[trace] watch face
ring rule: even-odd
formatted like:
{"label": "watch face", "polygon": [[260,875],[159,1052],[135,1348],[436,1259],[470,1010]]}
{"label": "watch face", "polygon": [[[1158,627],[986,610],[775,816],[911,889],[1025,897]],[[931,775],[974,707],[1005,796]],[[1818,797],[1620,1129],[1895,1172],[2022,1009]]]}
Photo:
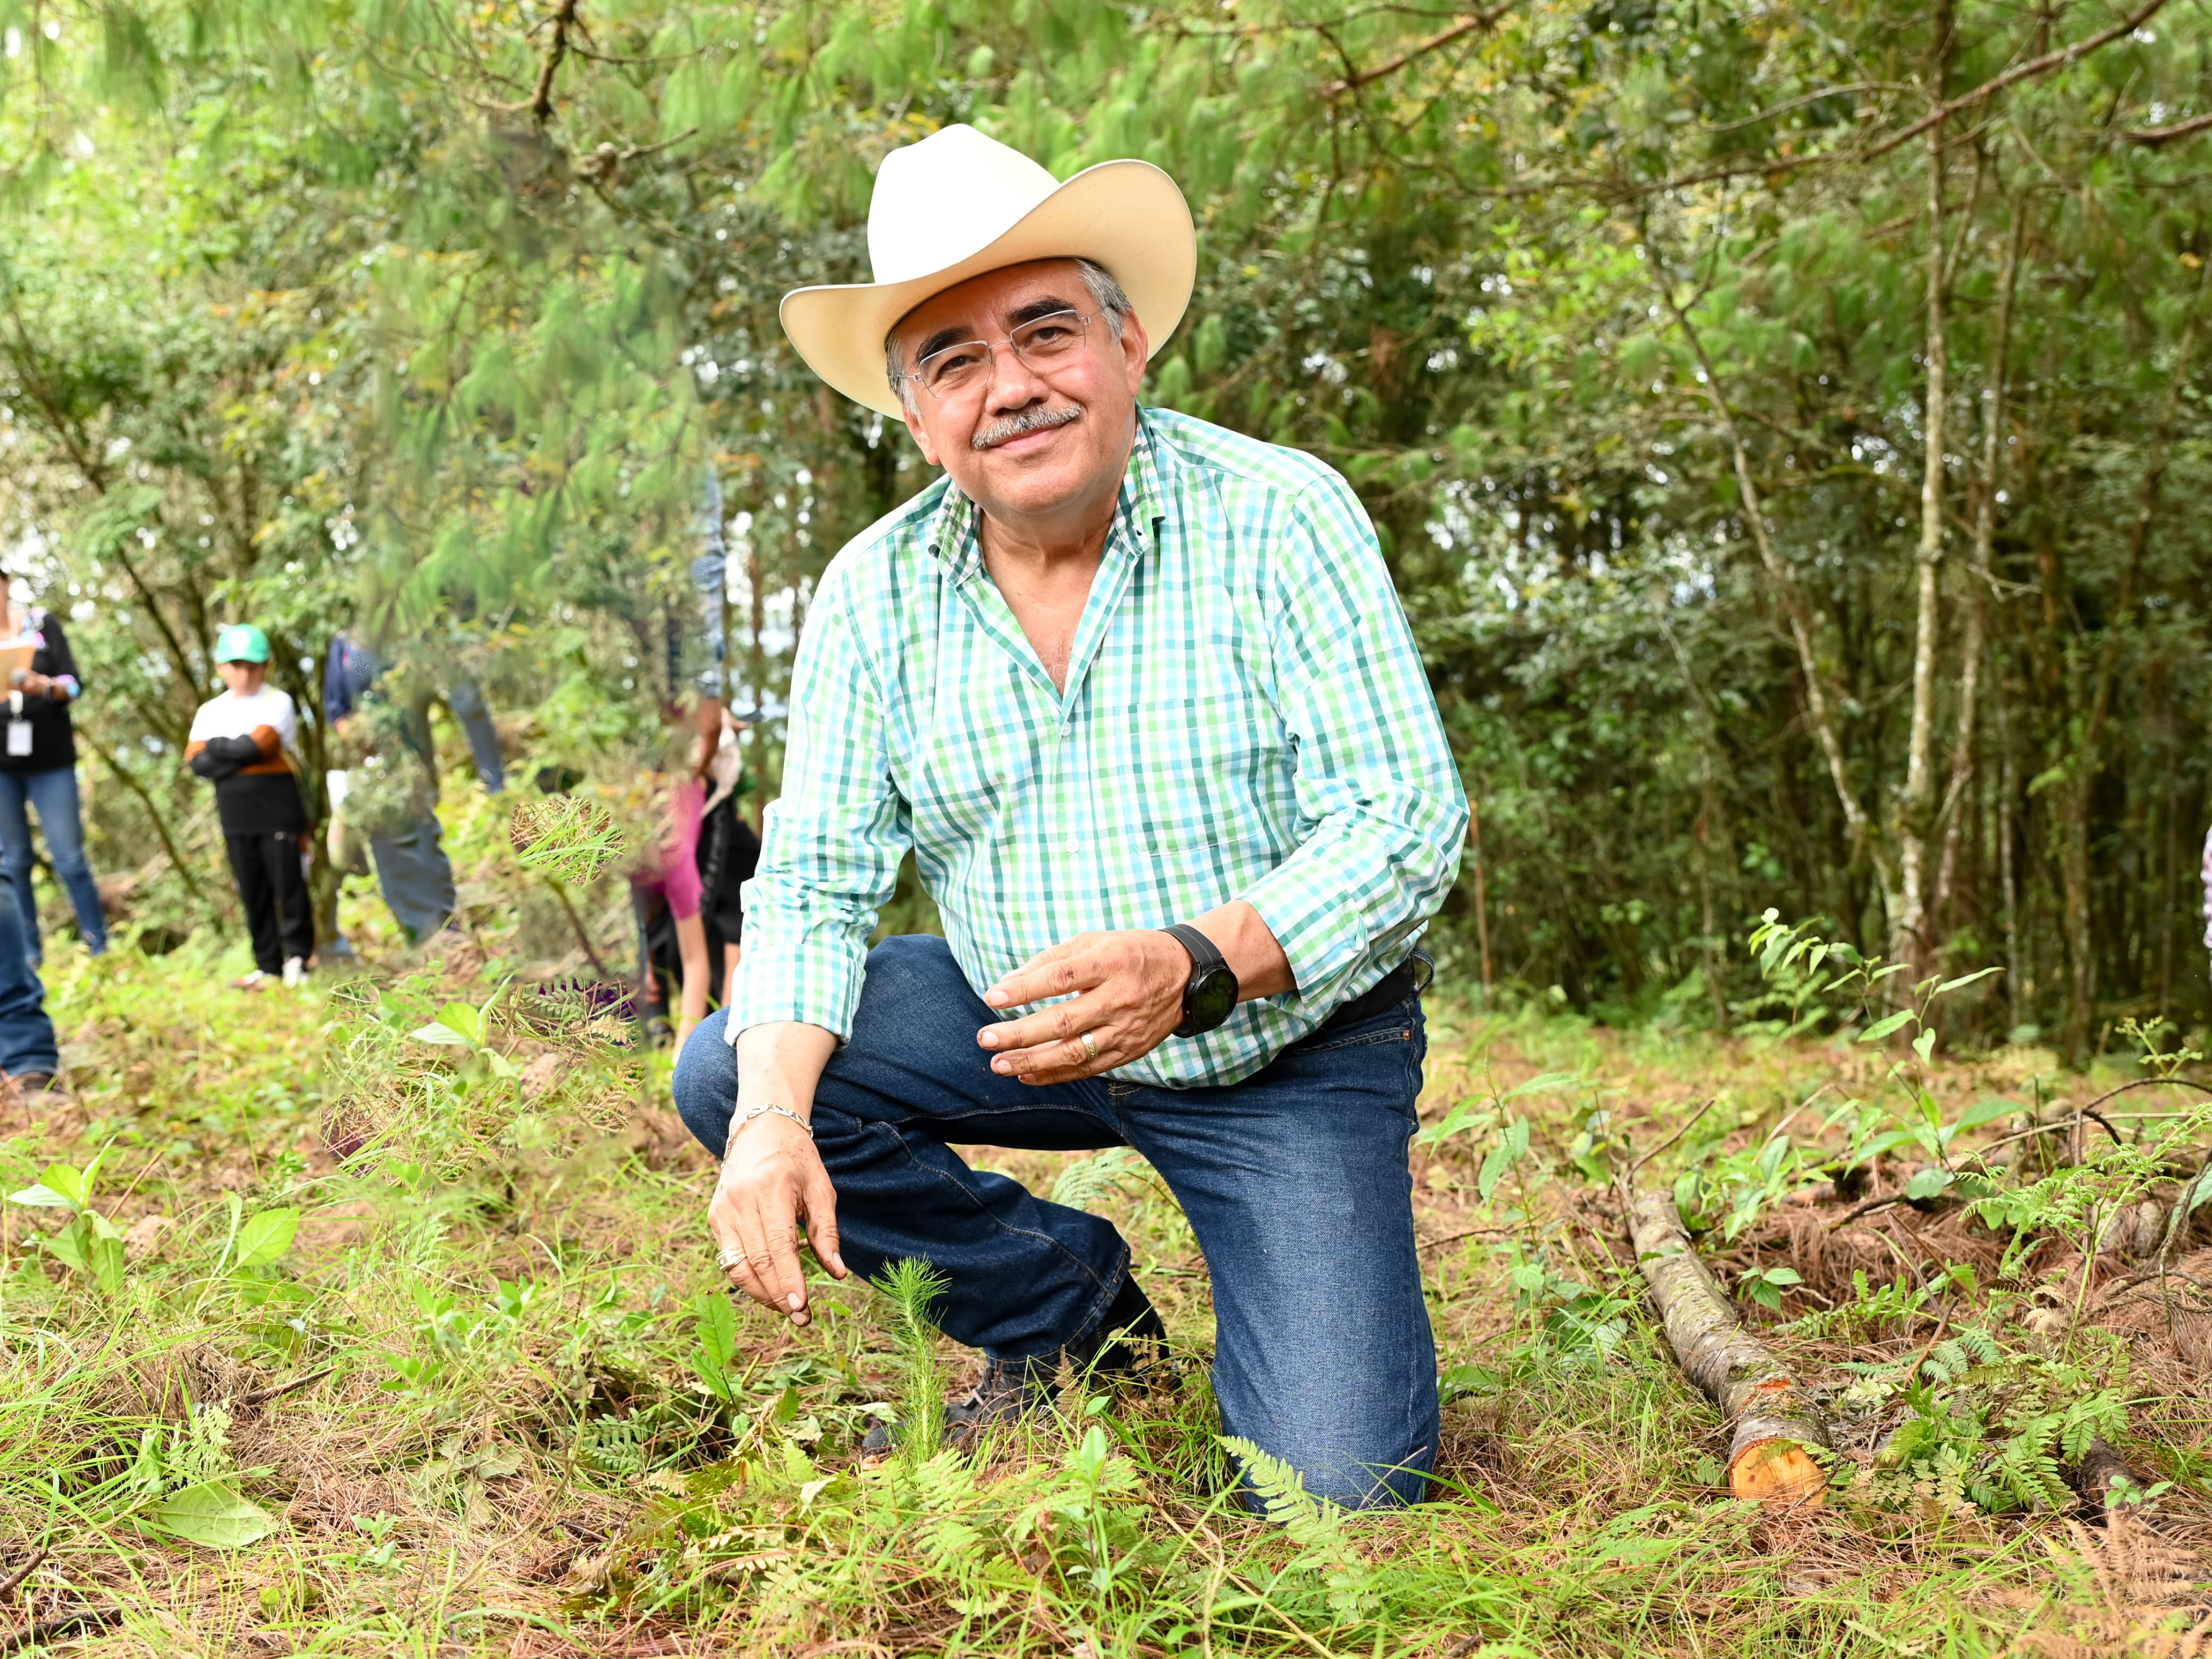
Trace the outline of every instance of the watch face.
{"label": "watch face", "polygon": [[1224,967],[1205,975],[1188,992],[1188,1023],[1194,1033],[1213,1030],[1224,1022],[1235,1008],[1239,988],[1235,975]]}

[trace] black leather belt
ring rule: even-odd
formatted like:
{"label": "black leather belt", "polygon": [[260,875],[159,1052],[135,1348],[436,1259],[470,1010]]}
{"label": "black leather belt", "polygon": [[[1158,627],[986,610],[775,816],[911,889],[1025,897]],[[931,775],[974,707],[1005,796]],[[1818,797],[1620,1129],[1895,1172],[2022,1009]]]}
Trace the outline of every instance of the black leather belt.
{"label": "black leather belt", "polygon": [[1417,950],[1365,992],[1343,1005],[1306,1039],[1358,1024],[1385,1012],[1409,996],[1425,992],[1433,975],[1433,964],[1425,953]]}

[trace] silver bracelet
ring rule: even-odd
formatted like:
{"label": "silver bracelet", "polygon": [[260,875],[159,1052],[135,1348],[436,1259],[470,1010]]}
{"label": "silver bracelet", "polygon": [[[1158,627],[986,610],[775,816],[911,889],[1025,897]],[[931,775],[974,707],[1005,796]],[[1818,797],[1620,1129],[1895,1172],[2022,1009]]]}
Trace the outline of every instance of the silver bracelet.
{"label": "silver bracelet", "polygon": [[810,1122],[786,1108],[773,1104],[758,1104],[746,1109],[733,1117],[726,1143],[726,1156],[733,1146],[738,1133],[752,1120],[768,1113],[781,1115],[799,1125],[812,1139],[813,1132]]}

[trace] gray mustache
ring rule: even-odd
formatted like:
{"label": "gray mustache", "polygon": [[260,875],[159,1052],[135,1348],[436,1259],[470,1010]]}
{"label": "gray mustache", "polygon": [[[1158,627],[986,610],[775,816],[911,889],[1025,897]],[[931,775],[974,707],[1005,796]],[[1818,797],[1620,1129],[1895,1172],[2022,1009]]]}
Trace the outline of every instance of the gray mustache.
{"label": "gray mustache", "polygon": [[1080,417],[1081,407],[1073,405],[1055,409],[1031,409],[1002,418],[977,431],[971,439],[971,447],[978,452],[986,451],[1019,436],[1068,424]]}

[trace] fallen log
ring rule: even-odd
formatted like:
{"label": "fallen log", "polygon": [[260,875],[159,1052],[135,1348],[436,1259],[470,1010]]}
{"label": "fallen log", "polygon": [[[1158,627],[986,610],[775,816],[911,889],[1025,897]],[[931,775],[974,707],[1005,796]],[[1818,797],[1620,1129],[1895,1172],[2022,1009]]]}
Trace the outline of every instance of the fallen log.
{"label": "fallen log", "polygon": [[1732,1494],[1740,1498],[1808,1508],[1820,1507],[1827,1482],[1827,1473],[1808,1449],[1833,1449],[1829,1431],[1819,1411],[1790,1371],[1764,1343],[1741,1326],[1733,1304],[1693,1249],[1671,1194],[1663,1191],[1630,1188],[1625,1204],[1633,1249],[1673,1349],[1686,1377],[1720,1407],[1732,1431],[1727,1474]]}

